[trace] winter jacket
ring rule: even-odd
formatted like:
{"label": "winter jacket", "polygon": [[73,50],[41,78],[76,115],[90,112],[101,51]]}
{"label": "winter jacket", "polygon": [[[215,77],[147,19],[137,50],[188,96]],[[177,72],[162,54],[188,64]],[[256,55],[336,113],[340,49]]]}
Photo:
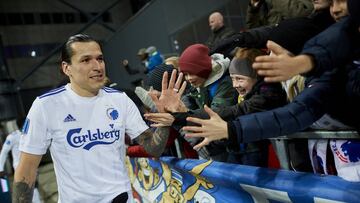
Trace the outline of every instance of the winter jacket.
{"label": "winter jacket", "polygon": [[262,26],[271,25],[275,25],[283,20],[292,18],[297,17],[302,17],[310,15],[313,10],[312,0],[261,0],[256,7],[252,6],[250,2],[247,10],[246,23],[248,29]]}
{"label": "winter jacket", "polygon": [[151,72],[152,70],[156,68],[156,66],[157,66],[163,63],[164,60],[160,53],[157,51],[155,52],[151,55],[149,57],[147,67],[147,73]]}
{"label": "winter jacket", "polygon": [[[356,28],[352,28],[352,25],[349,17],[345,17],[344,19],[330,27],[323,32],[313,38],[306,43],[303,50],[301,54],[304,54],[313,56],[315,66],[314,66],[313,70],[303,75],[305,76],[310,77],[318,77],[326,71],[330,70],[330,71],[336,68],[344,67],[344,64],[347,64],[350,59],[354,57],[354,50],[357,48],[353,46],[355,46],[359,43],[360,39],[359,34]],[[356,30],[355,32],[351,30]]]}
{"label": "winter jacket", "polygon": [[284,47],[294,54],[298,54],[302,50],[304,43],[313,37],[323,31],[335,22],[331,16],[328,7],[327,9],[319,10],[307,17],[301,17],[289,19],[283,21],[277,25],[267,26],[251,29],[247,31],[235,34],[235,35],[218,43],[211,51],[211,53],[221,53],[227,56],[236,46],[243,47],[258,48],[262,48],[266,47],[267,40],[272,40]]}
{"label": "winter jacket", "polygon": [[235,89],[232,87],[232,83],[231,78],[227,75],[225,75],[217,81],[210,85],[206,87],[202,87],[198,89],[193,87],[191,87],[187,95],[183,99],[185,104],[188,108],[193,110],[198,109],[203,109],[205,104],[212,108],[224,106],[228,106],[232,105],[236,103],[236,98],[237,94]]}

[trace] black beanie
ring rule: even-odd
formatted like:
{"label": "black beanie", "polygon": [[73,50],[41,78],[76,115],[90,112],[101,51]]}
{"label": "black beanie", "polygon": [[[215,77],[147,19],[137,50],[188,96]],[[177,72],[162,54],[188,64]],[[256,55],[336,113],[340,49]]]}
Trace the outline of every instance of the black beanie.
{"label": "black beanie", "polygon": [[349,14],[350,14],[350,17],[352,21],[356,26],[360,26],[360,0],[348,0],[347,2]]}
{"label": "black beanie", "polygon": [[257,74],[255,70],[252,67],[252,66],[251,62],[247,59],[243,59],[233,58],[233,59],[230,64],[229,68],[229,72],[230,74],[234,74],[246,76],[252,78],[257,78]]}
{"label": "black beanie", "polygon": [[163,74],[166,70],[170,79],[171,74],[174,69],[175,68],[171,65],[162,64],[158,66],[153,70],[154,71],[149,72],[145,81],[145,85],[149,87],[154,87],[152,88],[158,91],[161,91],[162,87],[162,80]]}

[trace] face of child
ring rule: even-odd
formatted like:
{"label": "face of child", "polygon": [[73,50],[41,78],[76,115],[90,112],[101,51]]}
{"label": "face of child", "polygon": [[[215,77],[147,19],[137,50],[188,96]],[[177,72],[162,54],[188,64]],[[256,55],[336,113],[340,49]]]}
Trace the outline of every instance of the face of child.
{"label": "face of child", "polygon": [[349,15],[347,5],[347,0],[333,0],[333,1],[330,7],[330,11],[331,15],[337,23],[341,18],[342,18],[348,15]]}
{"label": "face of child", "polygon": [[232,80],[233,87],[236,89],[239,94],[239,96],[243,97],[251,91],[253,87],[257,80],[258,79],[248,77],[243,75],[234,74],[230,74],[230,76]]}
{"label": "face of child", "polygon": [[197,88],[203,86],[204,82],[205,84],[206,79],[193,74],[185,73],[185,77],[186,81],[188,81],[193,87]]}

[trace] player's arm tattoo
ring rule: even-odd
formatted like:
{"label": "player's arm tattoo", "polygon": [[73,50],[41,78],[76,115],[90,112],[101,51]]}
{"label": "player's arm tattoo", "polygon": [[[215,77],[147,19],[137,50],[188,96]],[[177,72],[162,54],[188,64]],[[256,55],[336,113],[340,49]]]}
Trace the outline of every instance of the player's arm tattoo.
{"label": "player's arm tattoo", "polygon": [[147,152],[152,155],[156,157],[159,157],[162,153],[163,152],[167,142],[169,134],[169,128],[167,127],[159,127],[154,131],[156,132],[152,132],[150,128],[146,130],[136,138],[136,140],[139,144],[143,146],[146,151]]}
{"label": "player's arm tattoo", "polygon": [[25,176],[22,181],[18,182],[14,182],[12,198],[12,202],[15,203],[31,203],[32,201],[33,193],[35,184],[34,183],[30,183],[30,184],[25,181]]}

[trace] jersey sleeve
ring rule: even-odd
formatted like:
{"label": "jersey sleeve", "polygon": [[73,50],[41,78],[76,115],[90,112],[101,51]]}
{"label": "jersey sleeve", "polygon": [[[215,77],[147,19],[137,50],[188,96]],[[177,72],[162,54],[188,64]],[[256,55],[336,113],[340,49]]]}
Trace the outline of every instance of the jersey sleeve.
{"label": "jersey sleeve", "polygon": [[134,103],[130,98],[126,96],[127,101],[126,104],[126,112],[125,133],[128,135],[133,139],[140,135],[143,132],[149,128],[141,116],[139,111],[137,107]]}
{"label": "jersey sleeve", "polygon": [[51,141],[48,135],[49,130],[48,125],[49,120],[47,119],[41,102],[39,98],[37,98],[30,109],[26,119],[22,130],[23,134],[20,139],[19,148],[20,151],[28,153],[37,155],[41,155],[45,154],[49,146]]}
{"label": "jersey sleeve", "polygon": [[12,134],[9,134],[6,138],[6,139],[3,145],[2,146],[1,152],[0,155],[0,171],[4,171],[4,167],[8,154],[11,150],[13,146]]}

